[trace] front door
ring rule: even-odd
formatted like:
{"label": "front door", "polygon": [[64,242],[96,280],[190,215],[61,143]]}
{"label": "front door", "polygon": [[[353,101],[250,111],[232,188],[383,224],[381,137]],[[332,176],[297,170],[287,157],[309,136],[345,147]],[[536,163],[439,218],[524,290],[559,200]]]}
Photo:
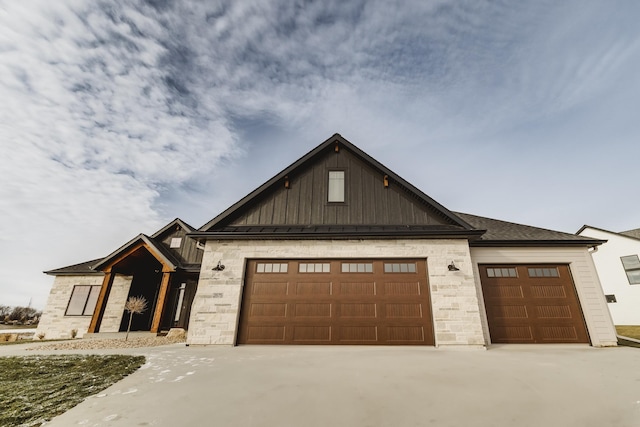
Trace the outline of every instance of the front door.
{"label": "front door", "polygon": [[162,319],[161,325],[161,329],[166,331],[172,328],[180,328],[187,329],[189,321],[191,308],[197,288],[197,275],[179,276],[172,282]]}

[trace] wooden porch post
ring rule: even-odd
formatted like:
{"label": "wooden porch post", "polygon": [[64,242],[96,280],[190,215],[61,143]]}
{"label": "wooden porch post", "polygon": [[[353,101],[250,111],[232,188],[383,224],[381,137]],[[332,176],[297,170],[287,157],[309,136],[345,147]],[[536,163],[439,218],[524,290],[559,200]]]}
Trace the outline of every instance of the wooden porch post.
{"label": "wooden porch post", "polygon": [[106,304],[110,291],[113,281],[114,275],[110,268],[105,274],[101,288],[87,333],[94,333],[98,331],[100,326],[103,315],[105,310]]}
{"label": "wooden porch post", "polygon": [[150,332],[157,333],[159,329],[162,314],[166,300],[171,274],[171,272],[163,272],[163,274],[154,315]]}

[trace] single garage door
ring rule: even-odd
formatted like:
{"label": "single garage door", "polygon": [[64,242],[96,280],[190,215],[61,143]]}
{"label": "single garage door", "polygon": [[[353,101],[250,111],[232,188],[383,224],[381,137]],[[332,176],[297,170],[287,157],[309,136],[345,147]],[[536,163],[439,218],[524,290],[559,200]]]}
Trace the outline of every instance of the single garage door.
{"label": "single garage door", "polygon": [[589,338],[571,275],[567,265],[480,265],[481,280],[491,339],[492,343],[589,343]]}
{"label": "single garage door", "polygon": [[429,294],[425,260],[410,259],[396,260],[370,260],[253,260],[248,262],[246,279],[240,318],[239,344],[337,344],[434,345]]}

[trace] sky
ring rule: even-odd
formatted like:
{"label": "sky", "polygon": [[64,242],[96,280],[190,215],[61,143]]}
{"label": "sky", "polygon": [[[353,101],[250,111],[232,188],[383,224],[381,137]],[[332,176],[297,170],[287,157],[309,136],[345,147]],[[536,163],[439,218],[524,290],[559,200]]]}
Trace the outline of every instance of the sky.
{"label": "sky", "polygon": [[0,223],[0,304],[44,307],[53,279],[43,271],[104,257],[140,233],[152,234],[177,216],[198,228],[332,135],[338,133],[451,210],[573,233],[585,224],[618,232],[640,227],[639,155],[640,151],[640,2],[629,0],[540,0],[529,2],[467,0],[175,1],[0,0]]}

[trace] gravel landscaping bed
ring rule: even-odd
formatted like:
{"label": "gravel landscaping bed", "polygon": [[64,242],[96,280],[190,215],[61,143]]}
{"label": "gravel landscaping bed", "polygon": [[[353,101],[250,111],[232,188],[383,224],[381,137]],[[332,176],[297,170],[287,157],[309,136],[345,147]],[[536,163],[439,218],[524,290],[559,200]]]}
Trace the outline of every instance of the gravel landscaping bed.
{"label": "gravel landscaping bed", "polygon": [[135,348],[159,346],[185,342],[185,337],[151,337],[149,338],[132,338],[126,341],[123,339],[81,339],[44,344],[26,349],[28,350],[85,350],[100,349],[123,348]]}

